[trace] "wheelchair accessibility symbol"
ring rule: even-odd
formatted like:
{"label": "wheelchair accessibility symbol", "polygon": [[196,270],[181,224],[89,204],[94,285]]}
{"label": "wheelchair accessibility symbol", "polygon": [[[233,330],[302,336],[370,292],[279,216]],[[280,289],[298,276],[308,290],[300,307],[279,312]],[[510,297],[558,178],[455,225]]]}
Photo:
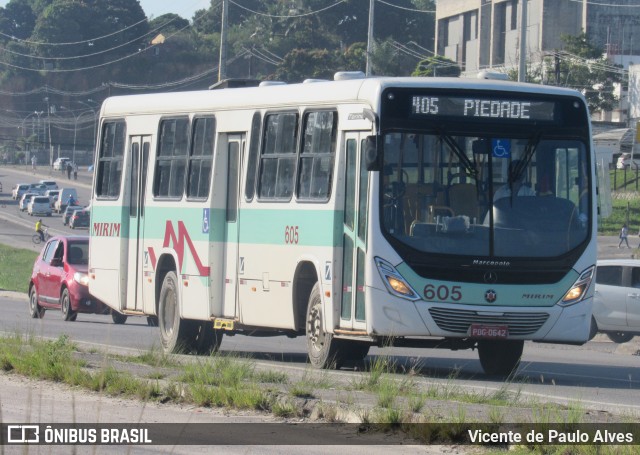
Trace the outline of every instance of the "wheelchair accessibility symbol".
{"label": "wheelchair accessibility symbol", "polygon": [[511,155],[511,144],[510,140],[506,139],[492,139],[491,145],[493,157],[500,158],[509,158]]}
{"label": "wheelchair accessibility symbol", "polygon": [[205,208],[203,209],[202,228],[202,233],[206,234],[209,233],[210,208]]}

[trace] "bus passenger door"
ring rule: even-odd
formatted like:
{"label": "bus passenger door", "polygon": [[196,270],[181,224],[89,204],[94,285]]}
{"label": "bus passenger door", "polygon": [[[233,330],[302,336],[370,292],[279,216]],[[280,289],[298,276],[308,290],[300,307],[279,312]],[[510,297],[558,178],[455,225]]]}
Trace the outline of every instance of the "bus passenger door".
{"label": "bus passenger door", "polygon": [[365,295],[364,278],[365,272],[364,268],[367,243],[367,224],[369,177],[363,156],[364,145],[363,141],[368,133],[360,133],[354,132],[345,134],[345,150],[346,154],[345,173],[345,194],[343,231],[342,290],[340,314],[340,328],[366,331]]}
{"label": "bus passenger door", "polygon": [[128,236],[127,262],[128,266],[125,277],[126,283],[126,296],[125,309],[142,311],[143,307],[142,294],[142,281],[140,276],[142,272],[143,242],[141,235],[144,231],[144,203],[146,179],[151,137],[149,136],[130,136],[129,145],[130,150],[128,166],[128,177],[129,187],[125,195],[128,199],[128,228],[125,232]]}
{"label": "bus passenger door", "polygon": [[245,134],[229,134],[227,138],[226,152],[227,162],[227,173],[224,239],[224,275],[223,312],[224,317],[231,318],[238,316],[237,306],[238,302],[238,291],[239,237],[239,185],[240,181],[242,157],[244,153],[245,139]]}

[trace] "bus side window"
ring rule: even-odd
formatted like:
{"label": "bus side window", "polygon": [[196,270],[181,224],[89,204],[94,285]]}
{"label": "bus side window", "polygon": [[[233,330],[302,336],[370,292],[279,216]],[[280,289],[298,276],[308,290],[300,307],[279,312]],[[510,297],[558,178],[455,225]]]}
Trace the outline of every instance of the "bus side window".
{"label": "bus side window", "polygon": [[158,150],[158,156],[156,162],[156,169],[153,188],[154,188],[154,196],[161,197],[181,198],[184,192],[185,172],[187,153],[189,118],[168,119],[163,120],[160,125],[160,130]]}
{"label": "bus side window", "polygon": [[337,114],[332,111],[309,112],[305,117],[303,129],[304,133],[299,168],[299,178],[297,192],[298,200],[329,200],[336,141]]}
{"label": "bus side window", "polygon": [[259,199],[290,200],[293,188],[295,173],[298,115],[297,113],[286,112],[266,115],[266,124],[263,138],[258,195]]}
{"label": "bus side window", "polygon": [[187,187],[187,197],[192,198],[207,199],[210,187],[215,133],[215,118],[211,117],[195,118],[192,136],[191,152],[189,159],[189,173]]}
{"label": "bus side window", "polygon": [[249,148],[249,153],[247,165],[247,171],[245,191],[245,197],[247,201],[251,201],[255,195],[256,177],[256,171],[258,167],[260,139],[261,120],[261,116],[259,112],[256,112],[253,117]]}
{"label": "bus side window", "polygon": [[121,121],[109,122],[104,124],[101,145],[99,152],[96,186],[96,195],[99,197],[118,198],[120,191],[125,142],[125,122]]}

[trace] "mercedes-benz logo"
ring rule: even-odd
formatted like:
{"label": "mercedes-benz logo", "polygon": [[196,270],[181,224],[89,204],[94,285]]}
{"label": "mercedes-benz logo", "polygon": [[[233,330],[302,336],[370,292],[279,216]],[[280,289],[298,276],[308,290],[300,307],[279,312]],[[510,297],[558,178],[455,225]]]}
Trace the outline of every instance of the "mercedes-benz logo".
{"label": "mercedes-benz logo", "polygon": [[484,279],[485,283],[491,284],[496,283],[498,278],[497,273],[496,273],[492,271],[489,271],[484,274]]}
{"label": "mercedes-benz logo", "polygon": [[485,292],[485,299],[488,303],[492,303],[496,301],[497,297],[497,294],[495,290],[490,289]]}

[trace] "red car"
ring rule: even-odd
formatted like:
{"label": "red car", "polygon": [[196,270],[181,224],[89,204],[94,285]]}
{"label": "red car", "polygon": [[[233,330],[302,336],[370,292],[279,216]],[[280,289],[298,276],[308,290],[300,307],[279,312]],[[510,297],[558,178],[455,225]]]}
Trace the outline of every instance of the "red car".
{"label": "red car", "polygon": [[109,314],[109,308],[102,302],[94,298],[89,294],[88,285],[88,260],[89,236],[72,236],[66,237],[60,236],[51,238],[44,246],[34,265],[29,285],[30,315],[34,318],[43,318],[46,309],[61,309],[65,321],[74,321],[79,313],[88,313]]}

